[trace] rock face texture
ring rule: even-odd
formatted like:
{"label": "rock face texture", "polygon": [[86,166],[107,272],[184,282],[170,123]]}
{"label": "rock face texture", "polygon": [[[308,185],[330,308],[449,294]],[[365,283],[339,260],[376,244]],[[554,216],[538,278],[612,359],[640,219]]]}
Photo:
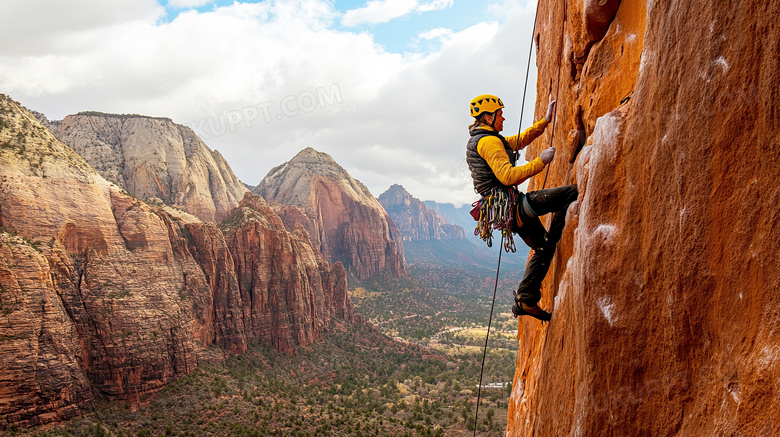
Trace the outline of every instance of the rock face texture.
{"label": "rock face texture", "polygon": [[398,184],[394,184],[385,192],[379,196],[378,200],[398,227],[404,240],[431,240],[454,239],[465,239],[465,230],[459,226],[447,223],[445,219],[435,211],[429,209],[418,199],[414,197]]}
{"label": "rock face texture", "polygon": [[353,178],[328,155],[317,151],[311,147],[303,150],[290,161],[272,170],[253,191],[271,203],[297,207],[298,212],[281,206],[278,211],[289,228],[301,227],[307,231],[314,245],[330,262],[341,262],[350,274],[361,281],[382,272],[397,276],[406,274],[401,233],[377,200],[363,184]]}
{"label": "rock face texture", "polygon": [[342,265],[337,262],[331,266],[312,245],[306,233],[301,231],[288,232],[280,218],[260,196],[247,193],[241,203],[223,223],[225,237],[233,257],[237,275],[240,308],[244,316],[243,321],[247,343],[267,345],[282,351],[290,351],[294,346],[308,344],[320,338],[320,334],[332,320],[337,318],[349,321],[359,321],[348,298],[346,273]]}
{"label": "rock face texture", "polygon": [[[508,417],[508,436],[697,435],[780,435],[780,198],[780,143],[776,135],[780,122],[780,72],[777,67],[780,56],[780,3],[755,1],[744,4],[705,0],[621,2],[608,24],[594,7],[606,2],[566,2],[541,1],[534,41],[539,46],[536,115],[542,114],[560,79],[558,119],[553,141],[559,152],[549,171],[548,188],[576,180],[580,191],[579,206],[570,208],[567,226],[542,291],[540,306],[554,310],[549,325],[525,317],[519,321],[519,352]],[[528,156],[537,156],[550,140],[550,130],[532,146]],[[530,189],[541,188],[544,174],[533,179]],[[633,90],[630,101],[620,103]]]}
{"label": "rock face texture", "polygon": [[205,221],[217,222],[223,219],[231,209],[237,206],[247,189],[234,174],[222,156],[216,151],[211,151],[190,128],[173,123],[170,119],[131,115],[120,115],[87,112],[68,116],[58,122],[50,122],[40,115],[36,115],[58,138],[77,152],[107,180],[125,189],[134,196],[143,200],[154,197],[197,216]]}
{"label": "rock face texture", "polygon": [[137,399],[198,366],[200,352],[213,343],[237,354],[251,345],[267,345],[283,351],[314,341],[334,318],[357,321],[347,297],[345,271],[341,265],[325,262],[302,232],[288,232],[281,221],[261,199],[249,193],[221,227],[169,206],[143,203],[106,180],[17,103],[0,94],[0,430],[11,423],[33,424],[65,419],[81,413],[96,399]]}

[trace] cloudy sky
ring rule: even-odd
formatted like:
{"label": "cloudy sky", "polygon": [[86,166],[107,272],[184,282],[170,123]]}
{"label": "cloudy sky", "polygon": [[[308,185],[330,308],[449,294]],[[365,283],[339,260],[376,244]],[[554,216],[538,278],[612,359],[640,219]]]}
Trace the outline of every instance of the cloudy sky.
{"label": "cloudy sky", "polygon": [[[462,204],[475,200],[465,160],[469,100],[480,93],[498,94],[507,105],[505,135],[517,133],[535,0],[278,0],[254,1],[193,0],[14,0],[4,2],[0,25],[0,92],[55,120],[83,110],[168,117],[195,130],[211,148],[219,150],[242,181],[255,186],[272,169],[308,146],[329,154],[377,196],[397,182],[419,199]],[[532,120],[536,78],[532,70],[523,124],[526,128]]]}

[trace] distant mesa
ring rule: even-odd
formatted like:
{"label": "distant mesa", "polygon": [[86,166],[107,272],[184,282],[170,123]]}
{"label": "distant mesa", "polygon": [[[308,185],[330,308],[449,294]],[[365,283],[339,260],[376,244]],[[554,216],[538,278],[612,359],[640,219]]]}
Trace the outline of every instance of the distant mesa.
{"label": "distant mesa", "polygon": [[[489,247],[478,237],[473,234],[475,222],[469,213],[471,207],[467,205],[457,208],[452,204],[441,204],[430,201],[421,202],[400,185],[394,184],[379,197],[380,202],[398,227],[404,240],[404,254],[409,268],[444,269],[449,272],[459,271],[478,272],[489,277],[495,269],[498,254],[497,247]],[[505,280],[512,280],[523,273],[528,249],[521,244],[517,253],[503,258],[502,265]],[[428,282],[423,281],[432,288],[437,288],[436,281]],[[468,233],[463,227],[468,227]]]}
{"label": "distant mesa", "polygon": [[41,114],[35,114],[62,141],[78,153],[105,178],[123,188],[138,199],[159,198],[165,203],[195,215],[204,221],[217,222],[225,218],[230,210],[238,205],[247,189],[238,179],[219,152],[210,150],[206,145],[190,128],[173,123],[169,118],[134,115],[120,115],[95,112],[81,112],[75,115],[70,115],[58,122],[50,122]]}
{"label": "distant mesa", "polygon": [[169,122],[173,123],[171,119],[167,117],[159,117],[137,114],[119,114],[105,113],[97,111],[82,111],[77,113],[77,115],[84,116],[107,117],[124,119],[137,118],[142,118]]}

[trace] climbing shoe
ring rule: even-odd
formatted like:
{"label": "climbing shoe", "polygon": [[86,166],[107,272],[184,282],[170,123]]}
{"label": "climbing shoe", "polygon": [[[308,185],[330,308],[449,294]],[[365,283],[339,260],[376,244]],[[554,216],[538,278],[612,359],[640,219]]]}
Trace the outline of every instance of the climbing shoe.
{"label": "climbing shoe", "polygon": [[545,322],[551,320],[551,314],[543,310],[535,304],[532,306],[522,302],[515,302],[512,307],[512,311],[515,317],[526,315],[533,317],[541,321]]}

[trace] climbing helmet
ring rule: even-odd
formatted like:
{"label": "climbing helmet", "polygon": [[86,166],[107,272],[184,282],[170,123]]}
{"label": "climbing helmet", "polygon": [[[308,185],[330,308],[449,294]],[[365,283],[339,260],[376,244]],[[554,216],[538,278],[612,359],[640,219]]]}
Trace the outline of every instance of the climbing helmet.
{"label": "climbing helmet", "polygon": [[488,94],[483,94],[472,99],[470,103],[470,115],[475,118],[484,113],[492,113],[504,107],[502,101],[496,96]]}

